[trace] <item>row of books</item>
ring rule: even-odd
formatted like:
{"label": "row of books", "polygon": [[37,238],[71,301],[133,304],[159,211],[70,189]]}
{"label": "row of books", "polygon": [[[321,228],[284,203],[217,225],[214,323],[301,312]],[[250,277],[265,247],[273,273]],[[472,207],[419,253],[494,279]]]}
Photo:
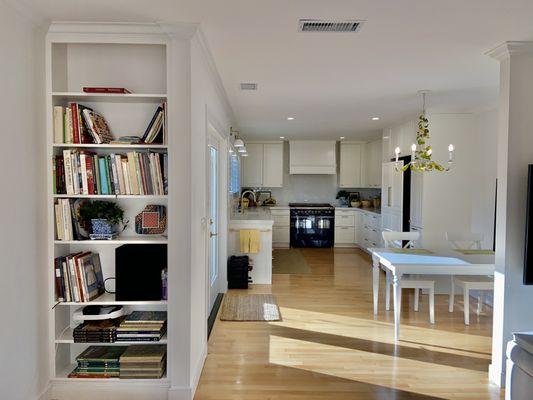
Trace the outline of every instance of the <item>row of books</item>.
{"label": "row of books", "polygon": [[90,346],[76,357],[77,367],[67,376],[70,378],[108,378],[139,379],[158,379],[163,377],[166,369],[166,345],[134,345],[132,346]]}
{"label": "row of books", "polygon": [[116,342],[127,341],[160,341],[166,332],[167,324],[167,311],[133,311],[131,314],[125,317],[116,330]]}
{"label": "row of books", "polygon": [[116,329],[120,323],[121,318],[115,318],[117,319],[94,320],[85,321],[73,329],[73,339],[75,343],[112,343],[116,341]]}
{"label": "row of books", "polygon": [[[104,144],[115,143],[114,139],[108,124],[103,116],[92,109],[79,103],[71,102],[66,107],[60,106],[54,106],[53,111],[53,118],[54,140],[55,144]],[[164,143],[168,124],[167,121],[167,105],[166,102],[159,105],[143,134],[138,141],[134,141],[135,143],[160,144]],[[123,142],[119,141],[117,143],[121,144]]]}
{"label": "row of books", "polygon": [[53,107],[54,141],[56,143],[81,144],[88,144],[93,143],[97,144],[110,143],[113,137],[109,128],[104,118],[92,109],[83,105],[72,102],[67,107],[57,106]]}
{"label": "row of books", "polygon": [[138,152],[134,151],[123,154],[98,155],[91,151],[65,149],[62,155],[58,155],[53,158],[53,181],[55,194],[79,195],[167,195],[167,175],[168,157],[166,153],[148,152]]}
{"label": "row of books", "polygon": [[55,210],[56,230],[56,235],[58,240],[73,240],[78,239],[78,235],[76,235],[75,228],[76,224],[73,224],[75,212],[72,202],[68,199],[58,199],[57,203],[54,206]]}
{"label": "row of books", "polygon": [[65,256],[55,258],[54,263],[55,284],[56,298],[57,301],[78,302],[85,302],[94,300],[105,292],[103,276],[100,261],[99,254],[87,251],[75,253]]}

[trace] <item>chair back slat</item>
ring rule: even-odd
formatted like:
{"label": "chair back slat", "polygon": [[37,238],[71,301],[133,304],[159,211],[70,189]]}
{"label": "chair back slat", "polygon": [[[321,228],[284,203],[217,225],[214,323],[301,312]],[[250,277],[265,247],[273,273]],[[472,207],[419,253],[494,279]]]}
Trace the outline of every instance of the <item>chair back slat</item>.
{"label": "chair back slat", "polygon": [[407,232],[387,231],[383,231],[382,235],[386,248],[409,248],[415,246],[415,242],[419,241],[420,237],[420,232]]}
{"label": "chair back slat", "polygon": [[445,232],[445,238],[450,244],[453,249],[482,249],[483,233],[457,233]]}

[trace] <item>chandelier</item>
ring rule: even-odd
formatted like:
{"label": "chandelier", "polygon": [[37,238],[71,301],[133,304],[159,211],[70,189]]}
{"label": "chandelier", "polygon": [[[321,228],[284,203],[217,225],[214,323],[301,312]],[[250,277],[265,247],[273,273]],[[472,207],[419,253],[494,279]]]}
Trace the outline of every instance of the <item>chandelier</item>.
{"label": "chandelier", "polygon": [[429,121],[426,115],[426,95],[430,91],[424,90],[419,92],[422,96],[422,104],[423,102],[422,112],[418,120],[418,128],[416,138],[416,143],[411,144],[411,161],[403,166],[400,165],[399,158],[401,151],[400,147],[395,147],[395,166],[397,171],[405,172],[408,168],[414,171],[420,172],[441,171],[439,172],[449,171],[453,162],[453,155],[454,147],[452,143],[448,147],[449,158],[445,166],[433,160],[432,159],[432,146],[428,143],[430,138],[429,129]]}

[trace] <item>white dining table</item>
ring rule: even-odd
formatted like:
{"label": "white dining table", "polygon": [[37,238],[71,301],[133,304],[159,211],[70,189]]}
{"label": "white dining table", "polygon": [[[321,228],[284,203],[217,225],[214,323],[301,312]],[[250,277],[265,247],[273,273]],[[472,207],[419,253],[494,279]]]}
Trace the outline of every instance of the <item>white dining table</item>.
{"label": "white dining table", "polygon": [[378,302],[379,286],[380,266],[390,271],[392,276],[394,313],[394,337],[397,342],[400,332],[401,286],[401,279],[404,274],[431,275],[478,275],[493,276],[495,268],[494,262],[495,258],[494,254],[485,254],[473,251],[469,254],[459,251],[452,250],[446,251],[434,251],[423,249],[412,249],[368,248],[372,256],[373,266],[373,309],[374,315],[378,315]]}

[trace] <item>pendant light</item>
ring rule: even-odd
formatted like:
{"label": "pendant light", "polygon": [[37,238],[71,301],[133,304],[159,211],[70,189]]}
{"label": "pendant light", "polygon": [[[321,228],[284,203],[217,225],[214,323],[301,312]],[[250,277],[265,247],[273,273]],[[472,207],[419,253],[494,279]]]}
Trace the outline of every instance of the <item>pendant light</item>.
{"label": "pendant light", "polygon": [[453,155],[454,147],[452,143],[448,147],[449,156],[446,167],[432,160],[432,153],[433,151],[431,145],[428,143],[430,138],[429,129],[429,121],[426,115],[426,95],[430,92],[426,90],[419,91],[422,97],[422,111],[418,121],[418,128],[416,138],[416,143],[411,144],[411,161],[401,167],[399,161],[399,156],[401,152],[400,146],[395,148],[395,166],[397,171],[405,172],[408,169],[419,172],[441,171],[439,172],[449,171],[453,162]]}

